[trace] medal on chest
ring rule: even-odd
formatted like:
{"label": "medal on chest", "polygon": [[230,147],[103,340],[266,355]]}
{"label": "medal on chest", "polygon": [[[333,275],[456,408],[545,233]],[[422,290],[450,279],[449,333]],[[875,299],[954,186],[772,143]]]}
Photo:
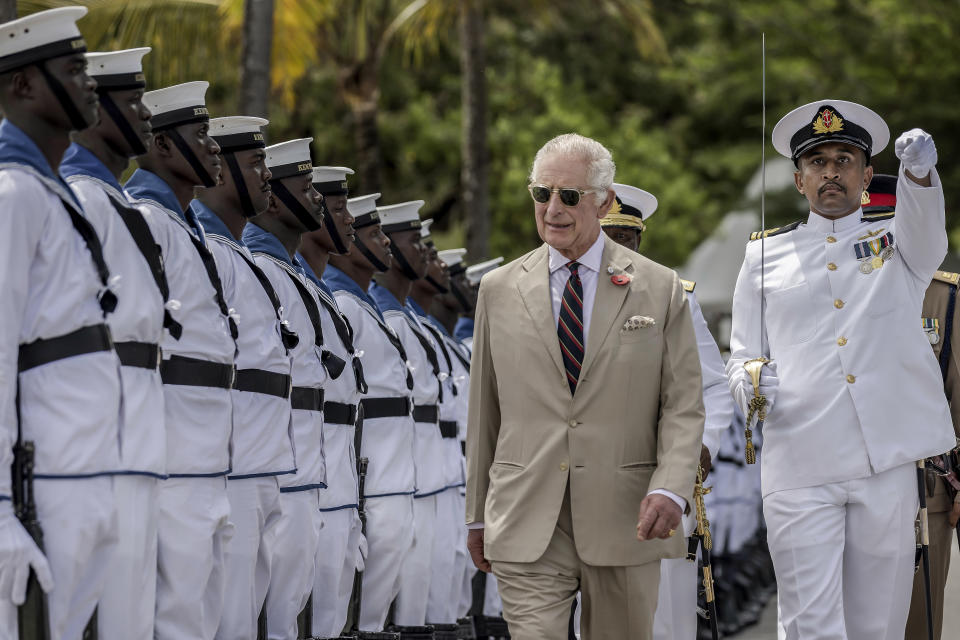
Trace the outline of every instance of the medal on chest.
{"label": "medal on chest", "polygon": [[886,262],[892,259],[895,253],[893,245],[894,239],[892,232],[888,232],[884,235],[871,239],[864,239],[870,236],[861,237],[854,245],[855,256],[860,264],[859,269],[861,273],[867,275],[883,267]]}
{"label": "medal on chest", "polygon": [[923,330],[926,334],[931,345],[935,345],[940,341],[939,332],[939,318],[921,318]]}

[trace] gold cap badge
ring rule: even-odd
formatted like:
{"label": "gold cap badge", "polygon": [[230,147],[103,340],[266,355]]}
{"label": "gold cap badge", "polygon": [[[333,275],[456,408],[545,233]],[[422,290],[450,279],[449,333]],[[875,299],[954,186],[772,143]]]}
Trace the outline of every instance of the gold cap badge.
{"label": "gold cap badge", "polygon": [[812,125],[815,134],[823,134],[836,132],[843,130],[843,120],[838,116],[829,108],[825,108],[814,121]]}

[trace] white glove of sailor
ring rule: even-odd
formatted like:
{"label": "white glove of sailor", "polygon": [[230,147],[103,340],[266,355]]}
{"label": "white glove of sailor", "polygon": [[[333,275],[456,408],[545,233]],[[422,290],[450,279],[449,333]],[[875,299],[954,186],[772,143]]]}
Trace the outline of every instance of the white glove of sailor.
{"label": "white glove of sailor", "polygon": [[[776,361],[770,361],[761,369],[760,386],[759,392],[766,397],[766,410],[768,414],[771,410],[779,387],[779,380],[776,373],[777,365]],[[735,374],[739,377],[740,384],[736,387],[736,401],[746,416],[748,412],[749,404],[754,395],[754,389],[750,375],[742,365],[734,369]]]}
{"label": "white glove of sailor", "polygon": [[40,585],[44,592],[49,592],[54,586],[51,570],[44,555],[16,517],[10,501],[0,502],[0,600],[10,601],[18,606],[24,603],[30,568],[34,568]]}
{"label": "white glove of sailor", "polygon": [[921,129],[915,128],[901,134],[895,143],[895,155],[901,162],[906,170],[915,177],[919,179],[925,178],[936,164],[938,159],[936,148],[932,136]]}
{"label": "white glove of sailor", "polygon": [[355,567],[357,571],[363,572],[365,568],[365,561],[368,551],[367,541],[365,536],[362,532],[362,526],[358,515],[355,511],[354,522],[350,533],[348,549],[355,551]]}

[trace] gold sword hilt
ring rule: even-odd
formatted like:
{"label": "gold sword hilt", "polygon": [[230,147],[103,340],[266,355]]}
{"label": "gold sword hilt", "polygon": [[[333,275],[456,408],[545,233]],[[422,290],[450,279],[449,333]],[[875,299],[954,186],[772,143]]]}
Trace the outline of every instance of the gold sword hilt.
{"label": "gold sword hilt", "polygon": [[762,424],[766,417],[766,397],[759,392],[762,368],[771,361],[763,356],[743,362],[743,366],[749,374],[753,385],[754,395],[749,404],[745,425],[746,448],[744,453],[746,464],[756,464],[756,453],[752,438],[752,430],[751,426],[755,415],[757,416],[758,424]]}
{"label": "gold sword hilt", "polygon": [[705,487],[703,483],[703,467],[698,465],[697,480],[695,486],[694,492],[697,526],[697,535],[701,537],[703,546],[708,550],[712,550],[712,536],[710,532],[710,524],[706,514],[704,496],[712,491],[712,487]]}

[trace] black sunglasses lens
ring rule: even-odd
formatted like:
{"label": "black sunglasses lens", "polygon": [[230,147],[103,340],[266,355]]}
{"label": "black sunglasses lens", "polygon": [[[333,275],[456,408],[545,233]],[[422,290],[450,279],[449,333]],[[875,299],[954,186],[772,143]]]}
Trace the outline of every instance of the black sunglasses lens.
{"label": "black sunglasses lens", "polygon": [[549,201],[551,195],[551,191],[547,187],[541,186],[533,186],[531,189],[531,193],[534,200],[539,203],[545,203]]}
{"label": "black sunglasses lens", "polygon": [[580,194],[578,190],[566,188],[567,189],[560,189],[559,193],[561,202],[566,206],[572,207],[578,205],[580,198]]}

